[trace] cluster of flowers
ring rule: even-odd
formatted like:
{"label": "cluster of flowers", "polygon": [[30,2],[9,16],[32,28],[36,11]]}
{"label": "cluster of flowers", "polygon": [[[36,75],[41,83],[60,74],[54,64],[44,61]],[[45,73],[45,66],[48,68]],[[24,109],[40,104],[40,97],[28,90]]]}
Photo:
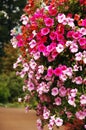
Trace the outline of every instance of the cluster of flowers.
{"label": "cluster of flowers", "polygon": [[[78,14],[73,15],[71,14],[58,11],[58,8],[53,4],[47,5],[43,2],[39,9],[36,10],[33,15],[29,15],[23,14],[21,17],[22,26],[18,29],[15,28],[10,32],[13,37],[11,40],[13,47],[16,48],[18,47],[20,50],[20,54],[16,62],[13,66],[14,68],[21,67],[21,71],[17,71],[17,75],[19,75],[25,79],[25,84],[22,89],[28,93],[24,98],[24,101],[30,101],[35,98],[37,115],[41,118],[37,120],[38,130],[42,130],[44,124],[48,123],[49,130],[52,130],[54,125],[58,127],[62,126],[63,124],[76,118],[80,120],[85,120],[86,116],[86,60],[86,18],[83,18]],[[80,0],[81,6],[86,5],[85,1]]]}

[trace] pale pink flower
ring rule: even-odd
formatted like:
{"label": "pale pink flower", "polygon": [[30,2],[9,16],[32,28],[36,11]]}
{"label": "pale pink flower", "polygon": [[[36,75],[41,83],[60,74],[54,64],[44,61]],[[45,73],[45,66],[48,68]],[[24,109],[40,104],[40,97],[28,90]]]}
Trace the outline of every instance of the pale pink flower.
{"label": "pale pink flower", "polygon": [[43,65],[39,65],[38,68],[38,72],[39,74],[43,74],[44,70],[44,66]]}
{"label": "pale pink flower", "polygon": [[57,126],[59,127],[63,125],[63,120],[59,117],[58,116],[55,120],[56,127]]}
{"label": "pale pink flower", "polygon": [[60,12],[56,18],[57,19],[59,23],[63,23],[66,19],[66,18],[65,14],[62,14]]}
{"label": "pale pink flower", "polygon": [[77,44],[73,42],[70,46],[70,50],[72,53],[76,53],[78,50],[78,45]]}
{"label": "pale pink flower", "polygon": [[85,65],[86,63],[86,51],[83,51],[83,61]]}
{"label": "pale pink flower", "polygon": [[79,110],[81,111],[76,112],[75,116],[76,114],[76,118],[80,119],[81,120],[85,119],[85,115],[83,111]]}
{"label": "pale pink flower", "polygon": [[42,126],[42,122],[41,119],[37,119],[37,129],[39,130],[43,130]]}
{"label": "pale pink flower", "polygon": [[29,63],[29,64],[32,70],[33,69],[34,70],[35,69],[37,65],[35,61],[32,59],[31,59]]}
{"label": "pale pink flower", "polygon": [[21,103],[22,102],[22,98],[18,98],[18,102]]}
{"label": "pale pink flower", "polygon": [[61,97],[65,97],[67,92],[65,87],[63,86],[59,88],[59,94]]}
{"label": "pale pink flower", "polygon": [[17,48],[17,40],[14,36],[11,40],[11,41],[13,48]]}
{"label": "pale pink flower", "polygon": [[21,17],[20,21],[22,21],[22,24],[25,25],[28,23],[29,19],[24,13]]}
{"label": "pale pink flower", "polygon": [[80,28],[78,31],[83,35],[86,35],[86,28],[82,28],[84,27]]}
{"label": "pale pink flower", "polygon": [[30,48],[34,48],[37,44],[35,40],[33,40],[29,42]]}
{"label": "pale pink flower", "polygon": [[55,121],[55,116],[54,115],[50,117],[49,123],[52,125],[54,125]]}
{"label": "pale pink flower", "polygon": [[79,77],[75,77],[73,81],[77,84],[79,85],[82,84],[83,81],[81,76],[77,76]]}
{"label": "pale pink flower", "polygon": [[59,79],[63,82],[67,80],[67,75],[63,73],[59,76]]}
{"label": "pale pink flower", "polygon": [[71,89],[70,92],[70,94],[72,97],[76,97],[76,95],[78,91],[76,88],[75,89]]}
{"label": "pale pink flower", "polygon": [[30,70],[28,73],[28,76],[30,79],[34,77],[33,76],[34,72]]}
{"label": "pale pink flower", "polygon": [[73,73],[73,71],[71,67],[69,67],[63,72],[68,76],[70,77],[68,78],[71,78]]}
{"label": "pale pink flower", "polygon": [[65,112],[67,116],[68,120],[69,119],[72,117],[72,113],[70,111],[66,111],[68,112]]}
{"label": "pale pink flower", "polygon": [[37,73],[36,74],[35,76],[38,81],[41,77],[41,74]]}
{"label": "pale pink flower", "polygon": [[50,110],[49,110],[45,107],[44,106],[43,113],[43,117],[44,119],[48,119],[50,115]]}
{"label": "pale pink flower", "polygon": [[23,63],[23,68],[24,66],[23,71],[27,72],[29,69],[29,65],[27,63]]}
{"label": "pale pink flower", "polygon": [[83,61],[85,65],[86,63],[86,58],[83,58]]}
{"label": "pale pink flower", "polygon": [[75,98],[71,96],[68,96],[68,103],[73,106],[76,107],[75,100]]}
{"label": "pale pink flower", "polygon": [[19,74],[21,78],[25,78],[24,77],[26,73],[26,72],[22,70]]}
{"label": "pale pink flower", "polygon": [[86,123],[84,126],[85,130],[86,128]]}
{"label": "pale pink flower", "polygon": [[75,60],[77,61],[81,61],[82,59],[82,55],[83,57],[82,52],[79,52],[75,54]]}
{"label": "pale pink flower", "polygon": [[42,28],[41,31],[41,35],[47,35],[50,31],[50,29],[46,27],[44,28]]}
{"label": "pale pink flower", "polygon": [[27,88],[24,84],[23,86],[23,89],[24,93]]}
{"label": "pale pink flower", "polygon": [[14,70],[16,67],[17,69],[18,63],[14,63],[13,66]]}
{"label": "pale pink flower", "polygon": [[75,64],[73,67],[73,71],[78,71],[79,69],[79,67]]}
{"label": "pale pink flower", "polygon": [[17,63],[23,62],[22,61],[23,59],[21,54],[17,59]]}
{"label": "pale pink flower", "polygon": [[54,19],[50,18],[45,18],[44,21],[46,26],[48,27],[52,27],[54,24]]}
{"label": "pale pink flower", "polygon": [[40,52],[37,52],[33,54],[34,59],[37,60],[40,58]]}
{"label": "pale pink flower", "polygon": [[60,97],[56,97],[55,99],[55,103],[53,103],[57,105],[57,106],[61,105],[61,98]]}
{"label": "pale pink flower", "polygon": [[34,84],[31,82],[30,81],[27,85],[28,89],[30,92],[34,90],[35,88]]}
{"label": "pale pink flower", "polygon": [[58,95],[58,88],[56,87],[54,87],[51,92],[52,95],[54,96]]}
{"label": "pale pink flower", "polygon": [[60,44],[58,44],[56,48],[56,50],[59,54],[60,53],[64,50],[64,45]]}
{"label": "pale pink flower", "polygon": [[69,26],[73,28],[75,26],[74,21],[74,19],[69,17],[67,18],[66,19],[67,23]]}
{"label": "pale pink flower", "polygon": [[80,101],[81,105],[86,105],[86,95],[81,95],[80,97]]}
{"label": "pale pink flower", "polygon": [[66,47],[69,47],[72,43],[72,41],[66,41]]}

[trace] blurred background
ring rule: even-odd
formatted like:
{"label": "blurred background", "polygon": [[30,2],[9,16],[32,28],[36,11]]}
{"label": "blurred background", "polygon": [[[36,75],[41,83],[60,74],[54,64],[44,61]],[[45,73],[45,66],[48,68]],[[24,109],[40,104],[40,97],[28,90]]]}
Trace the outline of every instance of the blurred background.
{"label": "blurred background", "polygon": [[23,94],[22,89],[23,82],[22,79],[16,76],[15,70],[13,70],[13,65],[15,62],[17,58],[18,54],[17,55],[17,50],[13,48],[10,42],[11,37],[10,34],[11,29],[13,29],[13,27],[18,26],[20,17],[23,13],[23,8],[25,7],[26,1],[27,0],[0,0],[0,105],[13,104],[15,104],[17,101],[19,96],[20,98]]}

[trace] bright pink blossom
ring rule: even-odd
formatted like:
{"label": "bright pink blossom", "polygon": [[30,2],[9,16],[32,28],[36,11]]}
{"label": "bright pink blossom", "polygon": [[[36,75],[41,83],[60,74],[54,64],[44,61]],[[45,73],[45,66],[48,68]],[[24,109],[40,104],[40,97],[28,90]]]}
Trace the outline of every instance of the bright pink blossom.
{"label": "bright pink blossom", "polygon": [[52,31],[50,34],[51,41],[52,40],[56,40],[56,38],[57,36],[55,31]]}
{"label": "bright pink blossom", "polygon": [[42,28],[41,31],[41,35],[47,35],[50,31],[50,29],[46,27],[44,28]]}
{"label": "bright pink blossom", "polygon": [[42,44],[38,46],[38,51],[40,52],[44,52],[46,48],[44,44]]}
{"label": "bright pink blossom", "polygon": [[62,68],[60,67],[58,67],[53,71],[56,76],[60,76],[62,73]]}
{"label": "bright pink blossom", "polygon": [[51,16],[55,16],[57,13],[57,9],[52,5],[51,4],[48,8],[49,13]]}
{"label": "bright pink blossom", "polygon": [[52,27],[54,24],[54,19],[50,18],[45,18],[44,21],[46,26],[48,27]]}
{"label": "bright pink blossom", "polygon": [[82,22],[82,26],[85,26],[86,28],[86,20],[85,18]]}
{"label": "bright pink blossom", "polygon": [[53,74],[53,70],[50,66],[47,71],[47,76],[51,77]]}

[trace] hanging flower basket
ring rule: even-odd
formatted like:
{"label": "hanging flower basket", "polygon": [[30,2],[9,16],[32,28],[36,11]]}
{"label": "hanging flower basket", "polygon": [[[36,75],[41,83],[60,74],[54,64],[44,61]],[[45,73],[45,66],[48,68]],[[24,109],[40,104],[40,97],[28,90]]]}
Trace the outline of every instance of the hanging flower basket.
{"label": "hanging flower basket", "polygon": [[72,124],[76,120],[83,122],[83,129],[85,129],[86,107],[86,12],[86,0],[61,0],[43,1],[39,0],[33,1],[31,0],[27,2],[25,9],[24,7],[25,14],[22,15],[20,20],[22,24],[17,28],[15,27],[11,32],[12,37],[11,42],[14,48],[18,48],[19,52],[19,56],[16,62],[12,67],[17,68],[17,75],[24,79],[24,83],[23,90],[26,94],[23,101],[28,103],[26,109],[34,108],[36,111],[39,118],[37,121],[37,126],[38,130],[42,130],[44,125],[48,124],[49,130],[53,130],[54,124],[57,128],[63,125],[68,123],[68,122]]}

